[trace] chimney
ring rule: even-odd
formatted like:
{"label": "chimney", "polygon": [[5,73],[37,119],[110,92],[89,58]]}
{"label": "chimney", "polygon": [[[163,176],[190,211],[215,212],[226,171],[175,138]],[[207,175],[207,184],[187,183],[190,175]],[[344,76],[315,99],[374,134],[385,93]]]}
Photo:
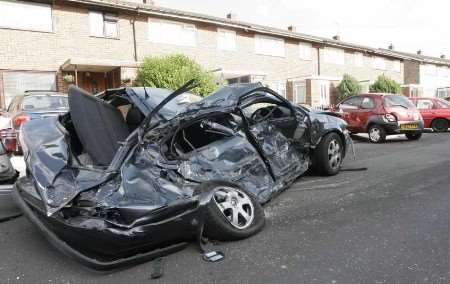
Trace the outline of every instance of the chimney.
{"label": "chimney", "polygon": [[388,47],[389,50],[394,50],[394,45],[392,44],[391,43]]}
{"label": "chimney", "polygon": [[296,32],[297,30],[296,26],[292,25],[290,25],[289,27],[288,25],[288,29],[287,27],[288,31],[292,32]]}
{"label": "chimney", "polygon": [[332,37],[333,40],[340,41],[340,36],[338,35],[336,35]]}
{"label": "chimney", "polygon": [[231,12],[226,15],[227,19],[232,20],[237,20],[237,14]]}
{"label": "chimney", "polygon": [[446,59],[446,55],[444,54],[443,54],[439,57],[442,59]]}
{"label": "chimney", "polygon": [[418,50],[417,53],[418,55],[422,55],[422,50]]}

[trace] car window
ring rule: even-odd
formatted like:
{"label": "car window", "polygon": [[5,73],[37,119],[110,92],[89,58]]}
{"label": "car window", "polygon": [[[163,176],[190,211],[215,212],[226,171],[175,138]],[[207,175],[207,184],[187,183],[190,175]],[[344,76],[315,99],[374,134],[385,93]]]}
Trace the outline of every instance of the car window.
{"label": "car window", "polygon": [[419,109],[432,109],[433,107],[433,102],[431,100],[427,99],[418,99],[416,103],[416,107]]}
{"label": "car window", "polygon": [[450,108],[450,102],[446,101],[442,99],[437,99],[436,101],[439,108]]}
{"label": "car window", "polygon": [[397,107],[410,108],[414,108],[414,104],[407,98],[403,96],[397,95],[385,95],[383,98],[383,102],[385,107]]}
{"label": "car window", "polygon": [[368,97],[364,97],[362,101],[361,106],[364,109],[371,109],[375,107],[375,102],[372,98]]}
{"label": "car window", "polygon": [[64,96],[49,96],[43,95],[45,96],[27,96],[23,99],[22,106],[23,110],[27,111],[46,110],[55,110],[68,109],[68,98]]}
{"label": "car window", "polygon": [[356,96],[358,97],[353,97],[346,100],[340,104],[340,107],[343,108],[352,109],[356,109],[360,107],[362,99],[362,97]]}
{"label": "car window", "polygon": [[290,108],[286,106],[286,104],[271,94],[266,92],[259,92],[249,96],[242,104],[242,110],[244,114],[249,120],[252,123],[259,122],[267,120],[280,119],[284,118],[293,117],[293,115]]}

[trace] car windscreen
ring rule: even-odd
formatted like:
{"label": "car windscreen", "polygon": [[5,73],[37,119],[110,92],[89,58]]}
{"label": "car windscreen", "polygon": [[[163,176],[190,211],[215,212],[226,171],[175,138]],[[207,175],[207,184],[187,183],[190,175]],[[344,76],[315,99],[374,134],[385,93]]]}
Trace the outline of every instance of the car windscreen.
{"label": "car windscreen", "polygon": [[383,102],[385,107],[397,107],[410,108],[414,108],[414,106],[412,102],[407,98],[403,96],[395,95],[386,95],[385,97],[384,95]]}
{"label": "car windscreen", "polygon": [[437,99],[438,106],[441,108],[450,108],[450,102],[447,101],[442,99]]}
{"label": "car windscreen", "polygon": [[37,95],[39,96],[25,96],[23,100],[22,105],[23,110],[28,111],[54,111],[65,110],[69,108],[68,103],[68,98],[65,96]]}

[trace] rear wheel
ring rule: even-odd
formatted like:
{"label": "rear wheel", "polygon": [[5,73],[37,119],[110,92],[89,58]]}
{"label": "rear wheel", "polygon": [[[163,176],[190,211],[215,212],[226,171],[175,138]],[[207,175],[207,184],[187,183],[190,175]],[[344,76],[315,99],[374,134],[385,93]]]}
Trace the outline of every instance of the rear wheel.
{"label": "rear wheel", "polygon": [[417,140],[421,138],[422,134],[421,132],[412,132],[410,133],[406,133],[405,136],[406,136],[408,140]]}
{"label": "rear wheel", "polygon": [[448,131],[449,126],[449,122],[445,119],[442,119],[441,118],[433,120],[432,125],[431,123],[431,128],[432,128],[434,132],[444,132]]}
{"label": "rear wheel", "polygon": [[329,175],[333,175],[337,174],[340,170],[342,163],[344,155],[344,148],[343,143],[340,136],[336,133],[333,132],[328,134],[323,137],[320,143],[314,151],[313,156],[313,167],[318,174]]}
{"label": "rear wheel", "polygon": [[378,125],[371,125],[368,130],[368,133],[370,142],[375,143],[381,143],[385,141],[386,137],[386,132],[383,127],[382,127]]}
{"label": "rear wheel", "polygon": [[214,191],[213,197],[207,207],[206,212],[205,227],[204,231],[206,236],[216,240],[227,241],[243,239],[251,236],[259,232],[265,226],[265,216],[262,207],[254,195],[242,188],[234,184],[220,181],[208,182],[201,185],[204,191]]}

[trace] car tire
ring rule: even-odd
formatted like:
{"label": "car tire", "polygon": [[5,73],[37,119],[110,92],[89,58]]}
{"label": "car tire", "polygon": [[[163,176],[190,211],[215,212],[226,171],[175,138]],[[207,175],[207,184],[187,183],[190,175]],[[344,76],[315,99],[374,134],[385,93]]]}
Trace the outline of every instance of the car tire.
{"label": "car tire", "polygon": [[445,119],[440,118],[432,121],[431,126],[434,132],[444,132],[448,131],[449,126],[449,122]]}
{"label": "car tire", "polygon": [[406,133],[405,135],[408,140],[419,140],[421,138],[422,134],[421,132],[413,132],[409,133]]}
{"label": "car tire", "polygon": [[[213,197],[206,208],[204,233],[207,238],[222,241],[233,241],[247,238],[257,233],[262,230],[265,224],[265,216],[264,211],[261,205],[257,200],[255,196],[246,190],[232,183],[221,181],[205,182],[201,186],[203,191],[214,191]],[[246,216],[242,215],[245,211]],[[235,220],[233,216],[237,216]]]}
{"label": "car tire", "polygon": [[333,132],[324,136],[319,144],[314,151],[313,155],[312,160],[313,169],[319,174],[329,176],[337,174],[340,170],[342,163],[344,155],[344,148],[342,140],[340,136],[337,133]]}
{"label": "car tire", "polygon": [[381,143],[385,142],[386,138],[386,132],[383,127],[379,126],[381,125],[373,124],[368,129],[369,141],[373,143]]}

